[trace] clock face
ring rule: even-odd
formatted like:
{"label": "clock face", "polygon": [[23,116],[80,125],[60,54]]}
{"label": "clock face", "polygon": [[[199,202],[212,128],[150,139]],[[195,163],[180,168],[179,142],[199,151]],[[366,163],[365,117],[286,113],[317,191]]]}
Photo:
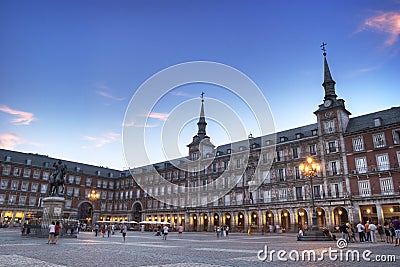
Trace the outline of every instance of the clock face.
{"label": "clock face", "polygon": [[332,101],[328,99],[324,101],[324,105],[325,107],[329,107],[331,105]]}

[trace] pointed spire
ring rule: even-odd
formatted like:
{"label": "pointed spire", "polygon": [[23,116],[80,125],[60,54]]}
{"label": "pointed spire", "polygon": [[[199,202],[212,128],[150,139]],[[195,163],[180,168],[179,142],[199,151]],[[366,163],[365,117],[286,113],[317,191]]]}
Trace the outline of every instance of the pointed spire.
{"label": "pointed spire", "polygon": [[207,124],[205,120],[204,109],[204,92],[202,92],[201,97],[201,108],[199,122],[197,123],[198,127],[198,131],[197,135],[202,139],[205,137],[206,137],[206,126]]}
{"label": "pointed spire", "polygon": [[322,46],[321,50],[325,52],[323,52],[324,60],[324,81],[322,85],[324,87],[325,91],[325,95],[324,99],[331,98],[336,98],[337,96],[335,92],[335,86],[336,82],[332,79],[331,73],[327,62],[326,56],[326,52],[325,45],[327,45],[326,43],[322,43],[321,48]]}

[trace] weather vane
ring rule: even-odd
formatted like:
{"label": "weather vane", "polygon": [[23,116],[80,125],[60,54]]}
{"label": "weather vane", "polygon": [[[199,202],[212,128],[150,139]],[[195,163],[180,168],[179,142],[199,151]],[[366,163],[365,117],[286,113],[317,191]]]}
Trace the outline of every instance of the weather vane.
{"label": "weather vane", "polygon": [[204,100],[204,92],[201,93],[202,103]]}
{"label": "weather vane", "polygon": [[328,44],[323,42],[322,43],[321,47],[320,45],[322,52],[323,50],[323,55],[326,56],[326,50],[325,46]]}

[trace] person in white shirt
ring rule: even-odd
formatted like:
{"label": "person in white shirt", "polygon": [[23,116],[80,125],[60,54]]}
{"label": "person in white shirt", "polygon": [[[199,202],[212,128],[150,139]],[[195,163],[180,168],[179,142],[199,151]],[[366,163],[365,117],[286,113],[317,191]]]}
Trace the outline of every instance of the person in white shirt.
{"label": "person in white shirt", "polygon": [[359,240],[360,242],[364,242],[365,241],[365,237],[364,232],[365,228],[363,224],[360,222],[355,226],[357,227],[357,231],[359,235]]}
{"label": "person in white shirt", "polygon": [[48,241],[47,244],[54,244],[55,232],[55,223],[53,220],[51,224],[50,224],[48,229],[49,229]]}
{"label": "person in white shirt", "polygon": [[369,225],[369,229],[371,232],[371,241],[372,243],[376,243],[377,241],[376,242],[376,237],[375,233],[377,229],[376,225],[372,222]]}
{"label": "person in white shirt", "polygon": [[168,227],[166,224],[163,228],[163,240],[166,240],[167,239],[168,231]]}

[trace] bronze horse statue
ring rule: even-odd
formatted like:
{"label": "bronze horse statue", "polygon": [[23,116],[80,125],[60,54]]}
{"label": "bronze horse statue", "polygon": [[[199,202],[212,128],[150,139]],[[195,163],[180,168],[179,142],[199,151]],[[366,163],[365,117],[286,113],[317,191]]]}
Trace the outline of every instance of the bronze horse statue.
{"label": "bronze horse statue", "polygon": [[64,190],[65,178],[67,167],[64,163],[63,165],[61,160],[59,160],[57,164],[56,161],[53,165],[56,169],[54,173],[51,175],[50,180],[50,185],[49,196],[63,196],[64,194]]}

